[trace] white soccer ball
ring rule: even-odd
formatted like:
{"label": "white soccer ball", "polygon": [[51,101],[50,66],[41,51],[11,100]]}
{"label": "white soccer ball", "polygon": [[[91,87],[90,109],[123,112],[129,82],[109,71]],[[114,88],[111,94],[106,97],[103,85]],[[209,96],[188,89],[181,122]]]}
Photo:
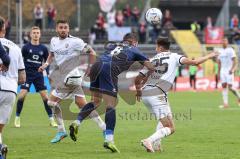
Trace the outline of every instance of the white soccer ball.
{"label": "white soccer ball", "polygon": [[160,24],[162,19],[162,13],[160,9],[156,8],[151,8],[149,9],[148,9],[145,15],[145,18],[148,23],[153,24]]}

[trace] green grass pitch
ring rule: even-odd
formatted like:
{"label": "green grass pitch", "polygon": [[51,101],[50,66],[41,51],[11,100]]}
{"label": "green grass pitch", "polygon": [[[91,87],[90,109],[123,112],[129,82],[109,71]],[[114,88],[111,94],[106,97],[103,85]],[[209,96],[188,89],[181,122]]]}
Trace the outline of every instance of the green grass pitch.
{"label": "green grass pitch", "polygon": [[[21,117],[21,128],[14,128],[13,124],[13,120],[15,116],[15,108],[10,122],[5,129],[3,138],[9,149],[8,159],[84,159],[88,158],[95,159],[108,159],[112,158],[121,159],[160,159],[172,159],[176,158],[181,159],[236,159],[240,158],[240,107],[238,107],[235,97],[230,94],[230,108],[226,110],[219,109],[218,106],[222,100],[220,92],[207,92],[201,93],[187,92],[169,93],[169,100],[175,116],[176,133],[163,140],[163,144],[164,152],[151,154],[146,152],[140,144],[140,140],[150,135],[155,131],[156,121],[150,119],[147,115],[147,111],[143,104],[139,103],[135,105],[128,105],[122,100],[119,101],[117,112],[117,123],[115,133],[115,142],[121,152],[120,154],[113,154],[106,150],[102,146],[103,142],[102,133],[92,121],[88,120],[82,124],[79,133],[79,137],[76,143],[72,142],[69,137],[65,139],[60,143],[56,144],[50,144],[50,140],[54,137],[56,130],[48,126],[48,119],[39,95],[35,94],[28,95],[24,107]],[[71,121],[66,121],[65,125],[67,129]]]}

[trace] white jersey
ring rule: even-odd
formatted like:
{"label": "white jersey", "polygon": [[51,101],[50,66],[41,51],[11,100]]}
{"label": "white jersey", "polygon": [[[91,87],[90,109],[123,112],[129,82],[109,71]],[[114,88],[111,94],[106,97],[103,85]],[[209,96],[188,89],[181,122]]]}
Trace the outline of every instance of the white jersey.
{"label": "white jersey", "polygon": [[[176,53],[166,52],[161,52],[163,53],[159,53],[152,58],[150,59],[151,63],[155,66],[155,72],[150,75],[148,79],[143,88],[147,86],[156,86],[166,93],[171,87],[176,76],[176,71],[181,64],[181,61],[183,56]],[[145,76],[148,71],[147,69],[143,69],[140,73],[144,74]]]}
{"label": "white jersey", "polygon": [[21,49],[15,44],[11,41],[4,38],[0,38],[0,40],[7,53],[9,54],[10,60],[9,70],[6,72],[0,72],[0,90],[5,91],[10,91],[15,93],[17,92],[18,82],[18,71],[20,70],[24,70],[25,68],[22,56]]}
{"label": "white jersey", "polygon": [[81,39],[76,37],[70,36],[68,36],[68,37],[64,39],[60,39],[59,37],[54,37],[51,39],[50,46],[50,52],[54,54],[55,59],[58,66],[64,62],[65,61],[75,56],[78,56],[87,44]]}
{"label": "white jersey", "polygon": [[218,50],[217,50],[220,54],[219,53],[218,59],[220,60],[221,66],[221,70],[219,71],[224,72],[230,73],[229,72],[231,69],[233,65],[233,63],[232,58],[236,57],[236,55],[234,49],[230,47],[226,48],[222,48]]}

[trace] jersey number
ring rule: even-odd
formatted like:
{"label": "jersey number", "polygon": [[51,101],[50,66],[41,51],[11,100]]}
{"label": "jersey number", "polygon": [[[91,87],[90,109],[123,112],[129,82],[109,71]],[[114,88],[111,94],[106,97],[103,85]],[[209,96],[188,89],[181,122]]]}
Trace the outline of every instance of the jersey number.
{"label": "jersey number", "polygon": [[121,54],[121,52],[123,49],[123,47],[117,46],[115,49],[110,52],[110,54],[111,56],[116,55],[118,55],[120,52]]}
{"label": "jersey number", "polygon": [[155,70],[156,73],[163,74],[167,72],[168,70],[168,63],[164,63],[164,60],[169,59],[169,57],[161,57],[163,58],[155,59],[151,62],[156,65],[153,66],[156,67],[160,67],[160,70],[159,68]]}

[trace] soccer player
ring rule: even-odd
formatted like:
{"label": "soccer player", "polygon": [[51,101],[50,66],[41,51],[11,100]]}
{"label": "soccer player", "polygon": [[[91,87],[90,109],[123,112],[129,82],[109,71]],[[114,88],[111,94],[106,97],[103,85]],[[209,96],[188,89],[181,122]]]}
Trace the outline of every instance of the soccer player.
{"label": "soccer player", "polygon": [[228,46],[229,43],[227,38],[224,38],[223,41],[223,48],[222,48],[218,50],[219,54],[218,59],[219,70],[217,70],[221,72],[219,73],[220,77],[220,80],[222,84],[223,107],[221,104],[220,107],[221,108],[227,108],[229,107],[228,102],[228,89],[236,96],[238,100],[238,104],[240,104],[240,95],[236,88],[233,86],[234,82],[234,73],[236,70],[237,66],[236,59],[236,55],[234,49]]}
{"label": "soccer player", "polygon": [[[84,43],[82,39],[69,35],[69,23],[65,20],[58,20],[56,26],[56,31],[59,36],[51,38],[50,49],[50,53],[47,60],[45,64],[42,65],[39,69],[40,72],[47,68],[50,63],[55,59],[57,67],[59,74],[57,79],[51,77],[51,83],[55,83],[54,87],[55,87],[50,96],[48,103],[53,108],[55,116],[58,126],[58,131],[55,137],[51,141],[51,143],[55,143],[60,142],[63,138],[67,137],[67,134],[65,128],[61,110],[60,103],[63,99],[69,98],[69,96],[74,96],[75,102],[79,108],[83,107],[86,103],[85,96],[80,82],[84,74],[78,71],[79,62],[81,61],[81,55],[87,54],[89,58],[89,63],[88,67],[90,67],[96,58],[96,53],[88,44]],[[100,128],[104,131],[106,127],[105,123],[102,120],[95,110],[91,115],[91,119],[97,123]],[[89,68],[87,68],[86,75],[89,71]]]}
{"label": "soccer player", "polygon": [[105,53],[99,57],[95,64],[92,67],[90,73],[90,79],[91,83],[90,85],[90,89],[92,93],[92,101],[85,105],[82,109],[78,116],[77,120],[74,121],[70,126],[70,136],[73,141],[77,141],[77,136],[78,128],[85,118],[94,110],[100,105],[102,98],[106,107],[105,120],[106,126],[106,130],[104,134],[105,139],[104,144],[104,148],[109,149],[113,152],[120,152],[117,148],[114,143],[114,130],[116,122],[116,112],[115,108],[117,104],[118,80],[118,75],[124,71],[128,70],[131,65],[136,61],[138,61],[152,71],[155,69],[153,67],[146,56],[141,53],[137,47],[138,41],[136,35],[132,33],[127,33],[123,38],[123,42],[119,44],[109,44]]}
{"label": "soccer player", "polygon": [[48,98],[47,94],[46,87],[44,84],[44,79],[43,74],[42,72],[38,72],[38,68],[42,65],[42,63],[46,61],[48,56],[48,50],[44,45],[40,44],[40,40],[41,34],[40,28],[36,26],[35,26],[31,28],[30,37],[31,37],[31,41],[23,46],[22,49],[22,55],[24,59],[25,68],[26,72],[26,78],[27,78],[25,83],[21,85],[21,89],[19,94],[18,96],[16,112],[15,123],[15,127],[19,128],[20,126],[20,114],[21,114],[25,98],[28,93],[31,86],[33,84],[37,92],[41,95],[45,108],[46,111],[48,115],[50,123],[50,126],[56,127],[57,126],[54,120],[52,110],[47,104]]}
{"label": "soccer player", "polygon": [[150,75],[147,74],[148,70],[144,68],[135,79],[135,84],[137,91],[137,100],[143,99],[142,100],[145,105],[150,111],[150,112],[154,114],[159,121],[157,127],[156,132],[147,138],[141,141],[142,145],[146,148],[148,152],[153,152],[160,149],[160,140],[174,133],[175,129],[170,108],[167,97],[167,93],[172,86],[174,79],[176,75],[176,69],[181,65],[197,65],[202,63],[211,58],[216,56],[216,53],[212,53],[200,58],[193,59],[187,58],[183,56],[176,53],[172,53],[169,51],[170,43],[168,40],[169,39],[161,38],[157,40],[157,44],[156,49],[157,54],[150,60],[156,69],[155,72]]}
{"label": "soccer player", "polygon": [[26,78],[25,68],[24,65],[22,57],[21,50],[18,46],[11,41],[4,38],[5,34],[5,27],[4,20],[1,16],[0,19],[0,41],[3,47],[9,56],[10,58],[10,63],[9,67],[7,71],[0,70],[0,159],[5,159],[6,157],[7,149],[6,145],[3,144],[2,135],[3,129],[4,127],[8,122],[10,118],[13,107],[15,100],[16,97],[18,84],[21,84],[25,82]]}

